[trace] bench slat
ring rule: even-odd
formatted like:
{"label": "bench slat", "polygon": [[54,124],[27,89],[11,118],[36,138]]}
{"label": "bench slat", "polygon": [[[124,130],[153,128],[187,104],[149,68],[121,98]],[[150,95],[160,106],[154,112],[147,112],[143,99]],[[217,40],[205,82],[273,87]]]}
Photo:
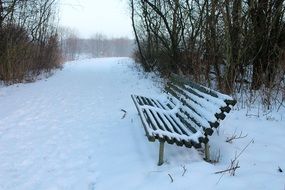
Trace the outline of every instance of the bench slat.
{"label": "bench slat", "polygon": [[164,115],[165,117],[172,126],[173,130],[180,135],[185,135],[185,133],[183,133],[179,127],[178,125],[177,127],[177,125],[173,120],[171,117],[171,115],[165,115],[167,114]]}
{"label": "bench slat", "polygon": [[227,106],[225,103],[220,105],[218,105],[211,101],[207,99],[203,96],[191,89],[181,88],[183,87],[178,87],[176,86],[186,97],[191,100],[195,103],[199,105],[204,109],[208,111],[208,112],[213,115],[218,119],[222,119],[222,121],[225,117],[224,110],[222,109],[220,109],[224,106],[228,107]]}
{"label": "bench slat", "polygon": [[[171,133],[178,132],[177,130],[176,130],[172,127],[170,127],[171,125],[167,119],[165,114],[161,114],[164,115],[159,117],[158,115],[160,115],[158,112],[146,109],[142,109],[146,112],[147,117],[151,120],[150,125],[153,127],[154,131],[158,131],[160,130],[167,131]],[[174,141],[172,140],[175,140],[176,144],[183,145],[179,142],[182,140],[177,137],[173,138],[173,139],[166,136],[164,136],[160,133],[157,133],[159,138],[163,139],[164,138],[171,144],[173,144]],[[158,101],[144,97],[143,98],[142,96],[138,98],[140,101],[144,103],[144,105],[154,105],[152,102],[151,104],[151,100],[156,103],[155,105],[157,106],[158,102]],[[159,104],[158,108],[163,108],[161,104]]]}
{"label": "bench slat", "polygon": [[[225,99],[224,101],[223,101],[209,95],[201,92],[197,90],[190,87],[187,87],[187,84],[186,87],[189,91],[191,89],[193,91],[197,93],[207,100],[213,104],[220,106],[220,109],[223,111],[228,113],[231,109],[229,106],[232,105],[232,106],[235,104],[231,105],[233,104],[227,104]],[[235,102],[231,102],[233,103]]]}
{"label": "bench slat", "polygon": [[[200,94],[190,88],[191,89],[184,87],[186,86],[176,86],[170,83],[169,82],[168,86],[174,88],[179,89],[180,92],[183,92],[184,96],[185,94],[187,98],[190,99],[196,103],[200,105],[204,108],[210,112],[218,119],[224,120],[225,116],[224,112],[229,112],[231,108],[224,102],[222,104],[218,105],[213,102],[212,102]],[[225,107],[220,107],[223,106]]]}
{"label": "bench slat", "polygon": [[[186,93],[183,89],[178,88],[180,87],[175,87],[173,86],[172,88],[175,93],[177,94],[179,93],[180,95],[179,99],[183,99],[184,102],[190,107],[201,117],[202,117],[208,121],[213,123],[216,122],[217,118],[216,119],[215,114],[217,112],[212,112],[208,109],[204,107],[200,104],[195,101],[194,98],[195,97],[194,95],[190,97],[190,96],[187,95],[187,91]],[[216,111],[220,111],[219,109]]]}
{"label": "bench slat", "polygon": [[[160,128],[157,124],[153,116],[148,109],[143,109],[143,110],[149,119],[149,125],[153,127],[151,128],[155,131],[160,129]],[[159,134],[159,137],[162,138],[163,138],[163,136]]]}
{"label": "bench slat", "polygon": [[[168,119],[170,119],[170,115],[163,114],[164,117],[160,117],[158,118],[151,114],[152,111],[150,110],[146,110],[148,116],[156,128],[158,126],[153,132],[154,133],[161,139],[164,138],[168,143],[172,144],[175,142],[178,146],[182,146],[184,143],[187,147],[191,147],[193,143],[195,145],[200,141],[193,138],[193,133],[188,135],[186,135],[177,131],[177,125],[172,121]],[[193,141],[196,140],[197,142]],[[158,113],[157,113],[158,115],[160,114]],[[158,120],[161,119],[160,121]],[[164,128],[163,126],[164,123]]]}
{"label": "bench slat", "polygon": [[[193,130],[195,131],[195,133],[187,128],[183,123],[176,119],[174,121],[174,115],[170,114],[160,113],[154,110],[144,108],[145,105],[151,105],[153,106],[155,104],[150,104],[151,99],[140,96],[132,96],[133,100],[137,102],[141,107],[140,109],[140,113],[142,113],[145,118],[145,119],[141,118],[146,127],[148,127],[147,134],[147,136],[154,137],[149,139],[153,140],[153,138],[155,138],[161,140],[165,139],[168,143],[172,144],[175,142],[178,146],[182,146],[183,144],[188,147],[194,146],[197,147],[197,143],[199,143],[199,137],[201,140],[202,134],[197,138],[193,138],[193,134],[197,133],[197,130]],[[166,106],[162,106],[162,104],[159,104],[160,108],[166,108]],[[169,134],[174,134],[172,135]]]}
{"label": "bench slat", "polygon": [[171,79],[174,83],[179,83],[186,84],[191,87],[198,90],[203,93],[208,94],[213,97],[221,99],[228,102],[229,103],[234,104],[237,102],[233,98],[227,95],[223,94],[219,92],[206,87],[195,83],[190,80],[180,76],[176,74],[172,74]]}
{"label": "bench slat", "polygon": [[[221,119],[213,116],[215,116],[215,113],[211,113],[206,109],[205,109],[198,104],[195,103],[195,101],[189,101],[189,96],[185,95],[185,94],[182,89],[179,89],[179,88],[172,85],[172,87],[168,87],[168,91],[174,96],[178,99],[191,110],[197,114],[194,114],[196,122],[197,121],[199,121],[200,124],[206,126],[207,128],[207,125],[200,118],[200,117],[205,119],[206,120],[207,120],[211,127],[213,127],[217,128],[219,125],[217,119]],[[192,98],[194,96],[193,94]],[[197,116],[198,114],[198,118]],[[223,116],[222,118],[224,118]],[[181,97],[182,96],[184,97]]]}
{"label": "bench slat", "polygon": [[[154,111],[153,112],[150,110],[155,116],[154,115],[156,122],[157,120],[159,127],[160,125],[161,130],[165,131],[172,132],[166,124],[164,123],[162,118],[158,112]],[[166,136],[166,139],[169,143],[170,141],[172,145],[174,141],[172,140],[180,141],[180,140],[179,138],[173,139]]]}
{"label": "bench slat", "polygon": [[[202,126],[192,117],[187,113],[187,114],[182,110],[179,111],[181,112],[177,112],[176,115],[184,125],[185,126],[191,131],[194,133],[197,131],[200,131],[201,133],[205,133],[205,135],[212,135],[213,131],[211,128],[206,128]],[[176,105],[172,102],[174,101],[170,101],[168,105],[170,109],[174,109],[172,108]],[[171,97],[170,100],[172,99]]]}
{"label": "bench slat", "polygon": [[[197,126],[196,129],[201,131],[202,130],[204,131],[206,135],[211,135],[213,132],[213,130],[211,130],[211,126],[212,125],[212,127],[216,127],[217,125],[211,124],[209,122],[204,119],[204,120],[197,115],[197,114],[195,115],[195,114],[195,112],[193,113],[190,115],[187,111],[189,111],[189,108],[186,112],[185,110],[181,109],[180,110],[181,114],[182,112],[182,118],[184,114],[187,118],[184,120],[188,120],[195,124],[195,125],[192,124],[192,126]],[[167,90],[172,91],[172,93],[171,93],[175,99],[176,97],[177,99],[177,96],[175,92],[174,92],[170,89]],[[201,119],[199,120],[203,120],[201,121],[197,120],[196,118]],[[186,104],[187,103],[182,101],[182,103]],[[195,116],[197,117],[194,117],[193,115],[194,113]],[[192,112],[194,111],[191,111],[191,113]]]}
{"label": "bench slat", "polygon": [[[188,122],[188,125],[186,125],[186,128],[187,132],[189,129],[191,133],[196,133],[197,131],[201,131],[201,127],[197,125],[194,123],[193,122],[191,126]],[[176,115],[179,119],[180,120],[176,119],[176,120],[181,122],[182,123],[183,123],[183,126],[184,126],[185,126],[185,122],[180,121],[182,120],[180,119],[184,116],[181,116],[181,113],[177,112],[179,113],[176,113]],[[173,102],[171,102],[167,105],[171,106],[168,108],[172,109],[176,106]],[[185,127],[183,127],[184,129]]]}
{"label": "bench slat", "polygon": [[168,89],[171,94],[177,99],[183,103],[183,106],[181,106],[181,109],[187,112],[193,112],[192,117],[192,118],[199,123],[196,123],[209,128],[210,126],[210,124],[208,120],[203,117],[202,117],[198,114],[197,110],[196,110],[189,105],[184,98],[181,98],[178,94],[178,92],[173,90],[174,89]]}
{"label": "bench slat", "polygon": [[148,126],[147,124],[148,122],[146,121],[146,117],[144,117],[144,113],[142,111],[139,107],[137,96],[133,95],[131,95],[132,98],[135,105],[137,109],[143,124],[146,134],[146,135],[148,138],[148,140],[153,142],[154,140],[155,142],[155,137],[152,136]]}
{"label": "bench slat", "polygon": [[196,131],[191,131],[189,127],[186,126],[188,125],[183,124],[180,119],[177,118],[179,117],[172,117],[171,115],[171,117],[173,121],[174,123],[175,121],[176,126],[180,128],[180,129],[184,131],[183,135],[191,136],[191,135],[200,133],[201,135],[201,137],[200,137],[194,141],[194,140],[190,139],[192,140],[184,141],[184,144],[187,146],[185,147],[189,147],[193,146],[197,148],[200,147],[199,143],[204,142],[205,142],[204,138],[202,137],[202,133],[198,132],[200,131],[194,130]]}

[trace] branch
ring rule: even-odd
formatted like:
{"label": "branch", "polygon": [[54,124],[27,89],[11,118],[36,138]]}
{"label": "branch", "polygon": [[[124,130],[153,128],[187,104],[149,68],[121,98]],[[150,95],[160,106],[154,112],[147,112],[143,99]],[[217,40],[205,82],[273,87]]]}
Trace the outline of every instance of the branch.
{"label": "branch", "polygon": [[237,136],[235,132],[234,133],[231,137],[227,137],[226,142],[231,143],[233,142],[233,140],[241,139],[246,137],[249,135],[245,134],[247,135],[242,135],[242,130],[238,136]]}
{"label": "branch", "polygon": [[167,175],[170,177],[171,181],[172,184],[174,180],[173,179],[171,175],[169,174]]}
{"label": "branch", "polygon": [[236,166],[228,169],[219,171],[214,173],[214,174],[218,174],[226,172],[229,172],[233,170],[234,171],[239,168],[241,167],[238,165],[236,165]]}
{"label": "branch", "polygon": [[183,171],[182,176],[184,176],[187,171],[187,170],[185,166],[182,166]]}
{"label": "branch", "polygon": [[220,181],[223,176],[225,172],[229,172],[231,176],[234,176],[235,175],[235,171],[239,168],[240,168],[239,163],[239,161],[237,160],[248,147],[250,144],[254,142],[253,138],[240,152],[237,156],[236,154],[235,157],[233,160],[232,159],[230,165],[227,169],[215,172],[214,174],[221,174],[221,173],[223,174],[220,178],[218,182]]}
{"label": "branch", "polygon": [[124,113],[121,119],[124,119],[127,113],[127,111],[123,109],[121,109],[122,113],[123,111]]}

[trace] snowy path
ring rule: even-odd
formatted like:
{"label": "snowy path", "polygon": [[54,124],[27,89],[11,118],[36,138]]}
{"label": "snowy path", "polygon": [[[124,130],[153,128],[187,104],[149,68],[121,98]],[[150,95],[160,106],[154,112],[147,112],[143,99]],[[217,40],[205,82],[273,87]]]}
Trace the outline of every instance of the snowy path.
{"label": "snowy path", "polygon": [[[115,167],[122,165],[128,167],[128,172],[132,171],[131,165],[133,160],[144,162],[143,157],[140,161],[140,153],[136,154],[136,134],[131,133],[139,132],[139,138],[143,138],[143,142],[147,142],[143,135],[143,131],[138,131],[139,127],[129,124],[127,119],[121,119],[123,113],[119,110],[124,109],[129,112],[129,108],[133,109],[130,93],[139,86],[136,75],[125,73],[130,69],[126,62],[123,67],[121,60],[101,59],[66,65],[65,69],[49,79],[30,84],[9,87],[2,90],[0,102],[1,113],[0,122],[0,189],[89,189],[96,189],[98,178],[103,175],[107,179],[111,174],[116,175],[119,183],[124,176],[122,167]],[[103,186],[108,189],[106,185],[114,185],[108,183]],[[146,87],[145,81],[142,88]]]}
{"label": "snowy path", "polygon": [[[227,144],[223,142],[226,135],[236,130],[247,130],[240,120],[243,116],[238,112],[229,118],[236,121],[232,130],[222,130],[224,136],[214,137],[212,142],[223,143],[220,148],[223,152],[220,164],[212,165],[203,161],[200,153],[195,150],[166,145],[166,155],[167,163],[161,167],[156,167],[158,144],[148,142],[134,106],[130,97],[131,93],[146,95],[160,95],[160,91],[152,81],[140,75],[134,70],[130,59],[118,58],[114,59],[98,59],[84,60],[66,64],[65,68],[46,80],[42,80],[34,83],[0,88],[0,190],[65,190],[154,189],[189,189],[195,187],[199,189],[259,189],[267,189],[271,187],[282,189],[285,182],[284,174],[276,172],[278,166],[285,168],[284,153],[284,138],[285,134],[284,129],[280,130],[283,121],[274,123],[252,120],[251,126],[263,124],[278,128],[278,130],[270,132],[279,138],[278,144],[273,143],[274,148],[266,138],[264,142],[257,142],[249,149],[256,152],[249,154],[245,153],[244,163],[241,162],[241,175],[235,177],[225,176],[218,185],[219,176],[212,173],[226,168],[235,151],[240,151],[252,137],[262,139],[262,134],[255,134],[256,128],[248,128],[249,137],[234,144]],[[257,152],[261,155],[268,146],[272,148],[270,154],[284,156],[279,158],[267,155],[256,161],[252,161]],[[183,173],[182,165],[188,168],[185,176],[180,175]],[[121,119],[123,113],[121,109],[127,110],[126,118]],[[259,179],[252,180],[252,175],[258,173]],[[262,183],[266,180],[274,180],[274,184]],[[169,173],[174,179],[174,183],[170,183]],[[232,121],[227,120],[224,124],[229,125]],[[263,163],[263,167],[256,167]],[[252,164],[256,170],[252,171]],[[205,178],[208,183],[204,183]]]}

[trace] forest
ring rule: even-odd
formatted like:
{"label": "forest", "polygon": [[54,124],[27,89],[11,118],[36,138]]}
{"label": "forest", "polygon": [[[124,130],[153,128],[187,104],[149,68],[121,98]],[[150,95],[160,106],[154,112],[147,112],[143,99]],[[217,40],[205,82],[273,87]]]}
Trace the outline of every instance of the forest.
{"label": "forest", "polygon": [[102,34],[95,34],[89,38],[81,38],[71,28],[59,26],[58,22],[60,18],[58,13],[60,1],[56,0],[0,0],[0,82],[7,84],[12,84],[22,82],[27,82],[34,81],[39,75],[44,74],[50,75],[53,70],[61,67],[63,62],[67,60],[73,60],[80,55],[84,54],[90,57],[104,57],[131,56],[134,43],[132,39],[124,38],[109,38]]}
{"label": "forest", "polygon": [[[130,0],[132,24],[137,46],[135,54],[136,60],[141,63],[146,71],[157,71],[163,76],[169,76],[170,73],[178,73],[189,77],[195,81],[220,90],[226,93],[242,95],[242,102],[245,99],[256,99],[252,96],[258,89],[262,96],[261,101],[269,108],[275,102],[280,106],[284,100],[285,93],[284,86],[285,62],[285,20],[284,18],[285,4],[283,0],[227,0],[223,1],[217,0],[169,0],[165,1],[159,0],[142,0],[138,1]],[[245,93],[247,97],[243,99]]]}
{"label": "forest", "polygon": [[0,80],[7,84],[26,81],[33,81],[39,75],[43,73],[49,74],[54,68],[59,68],[61,65],[61,55],[59,45],[56,23],[57,17],[57,9],[58,5],[56,0],[0,0]]}

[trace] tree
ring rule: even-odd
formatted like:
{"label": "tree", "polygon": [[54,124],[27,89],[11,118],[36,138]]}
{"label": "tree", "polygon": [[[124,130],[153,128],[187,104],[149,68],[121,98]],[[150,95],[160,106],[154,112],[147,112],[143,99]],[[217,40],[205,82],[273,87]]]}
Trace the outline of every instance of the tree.
{"label": "tree", "polygon": [[284,15],[285,5],[284,0],[227,0],[223,1],[219,0],[175,0],[171,1],[151,0],[142,0],[135,2],[131,0],[132,23],[137,43],[137,58],[147,70],[159,70],[162,74],[173,73],[171,72],[187,75],[196,81],[209,84],[207,85],[216,84],[218,89],[228,93],[232,93],[248,83],[251,83],[251,88],[255,90],[259,89],[263,85],[270,89],[275,82],[278,70],[285,70],[280,62],[284,48],[284,37],[281,36],[284,31]]}
{"label": "tree", "polygon": [[52,69],[60,66],[60,51],[58,41],[57,29],[54,22],[56,14],[57,4],[57,0],[0,0],[0,80],[2,80],[8,84],[25,80],[33,80],[38,75],[43,72],[50,72]]}

